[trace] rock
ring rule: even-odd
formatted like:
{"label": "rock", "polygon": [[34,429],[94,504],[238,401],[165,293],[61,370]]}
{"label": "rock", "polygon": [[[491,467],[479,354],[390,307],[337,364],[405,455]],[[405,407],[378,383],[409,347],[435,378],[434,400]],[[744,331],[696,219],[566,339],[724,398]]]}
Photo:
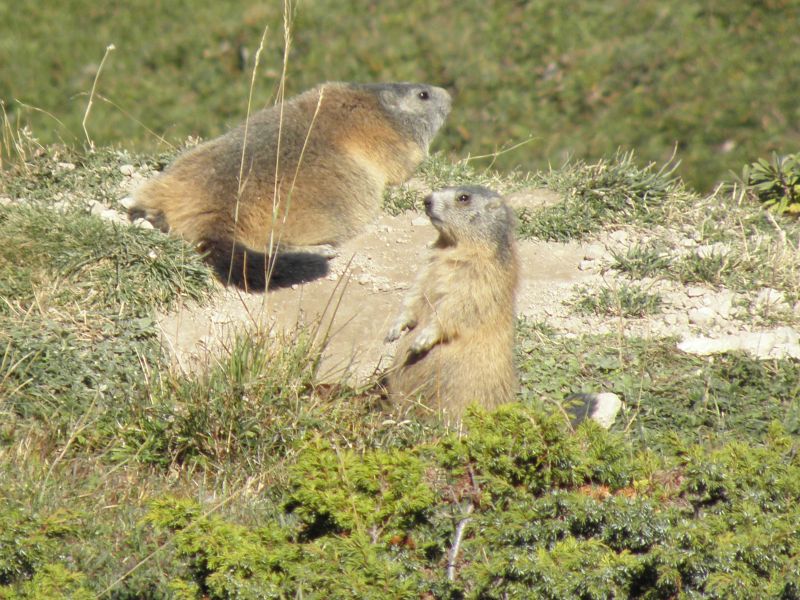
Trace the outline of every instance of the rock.
{"label": "rock", "polygon": [[715,311],[709,307],[703,307],[692,309],[688,312],[688,318],[690,323],[703,327],[704,326],[710,326],[714,324],[716,320],[716,311]]}
{"label": "rock", "polygon": [[411,224],[416,227],[430,225],[430,219],[425,216],[419,216],[412,219]]}
{"label": "rock", "polygon": [[596,262],[592,260],[583,260],[579,263],[578,267],[580,271],[586,271],[595,268],[596,264]]}
{"label": "rock", "polygon": [[563,202],[563,197],[558,193],[546,188],[528,188],[505,195],[505,201],[513,208],[519,210],[526,209],[533,210],[537,210]]}
{"label": "rock", "polygon": [[136,168],[132,165],[130,164],[120,165],[119,170],[122,174],[127,176],[131,176],[136,172]]}
{"label": "rock", "polygon": [[153,223],[144,218],[136,218],[132,223],[133,226],[143,229],[154,229]]}
{"label": "rock", "polygon": [[700,297],[706,294],[708,292],[705,288],[697,286],[693,286],[686,288],[686,295],[691,298],[695,298]]}
{"label": "rock", "polygon": [[613,425],[622,403],[618,395],[611,393],[574,393],[565,399],[563,407],[570,417],[572,425],[576,426],[587,418],[591,418],[603,427],[607,429]]}
{"label": "rock", "polygon": [[135,203],[135,199],[131,196],[127,196],[119,200],[119,203],[124,209],[129,210],[132,208]]}
{"label": "rock", "polygon": [[762,308],[769,307],[777,307],[778,305],[785,304],[785,297],[782,291],[771,288],[763,288],[758,293],[755,302],[756,307]]}
{"label": "rock", "polygon": [[96,216],[100,216],[102,212],[108,208],[100,202],[95,200],[91,200],[87,205],[89,209],[90,214]]}
{"label": "rock", "polygon": [[714,339],[703,336],[688,338],[678,344],[678,349],[691,354],[706,355],[742,350],[759,359],[800,358],[800,333],[789,327],[781,327],[773,330],[757,332],[740,332]]}
{"label": "rock", "polygon": [[674,313],[667,313],[669,314],[665,314],[663,318],[665,323],[669,326],[674,326],[678,324],[678,316]]}
{"label": "rock", "polygon": [[70,171],[75,170],[76,166],[75,164],[67,162],[57,162],[57,167],[62,170]]}
{"label": "rock", "polygon": [[690,238],[682,238],[679,243],[681,247],[687,248],[691,248],[696,247],[697,243],[694,239]]}
{"label": "rock", "polygon": [[600,244],[589,244],[584,250],[584,259],[590,261],[594,260],[598,260],[606,256],[606,251],[604,246]]}
{"label": "rock", "polygon": [[129,220],[120,213],[113,209],[108,208],[100,212],[99,217],[105,220],[120,223],[127,223]]}
{"label": "rock", "polygon": [[612,232],[608,235],[609,239],[610,239],[618,243],[623,244],[628,241],[628,232],[622,229],[620,229]]}
{"label": "rock", "polygon": [[6,196],[0,196],[0,206],[7,206],[12,205],[13,201],[10,197]]}
{"label": "rock", "polygon": [[725,291],[713,296],[706,297],[706,305],[717,313],[721,317],[728,320],[731,316],[735,294],[730,291]]}

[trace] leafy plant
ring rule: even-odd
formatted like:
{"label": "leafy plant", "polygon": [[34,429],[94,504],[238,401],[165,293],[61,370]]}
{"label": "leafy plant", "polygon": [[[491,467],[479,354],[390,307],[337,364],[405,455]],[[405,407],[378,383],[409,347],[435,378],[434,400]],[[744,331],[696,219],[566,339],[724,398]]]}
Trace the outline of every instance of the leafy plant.
{"label": "leafy plant", "polygon": [[774,153],[771,162],[761,158],[744,169],[742,179],[746,184],[751,194],[755,196],[762,204],[766,208],[782,214],[787,213],[794,216],[800,215],[800,153],[780,156]]}

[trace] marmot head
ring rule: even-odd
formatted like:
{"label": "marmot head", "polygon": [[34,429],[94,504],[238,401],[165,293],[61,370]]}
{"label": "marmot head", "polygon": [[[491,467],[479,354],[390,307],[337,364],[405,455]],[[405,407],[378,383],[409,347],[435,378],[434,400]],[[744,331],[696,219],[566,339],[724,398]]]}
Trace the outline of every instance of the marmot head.
{"label": "marmot head", "polygon": [[512,247],[516,220],[513,211],[503,200],[499,194],[487,188],[479,186],[461,186],[445,188],[434,192],[425,198],[424,203],[426,213],[440,234],[438,245],[449,246],[465,243],[491,247],[504,256],[509,254]]}
{"label": "marmot head", "polygon": [[382,84],[362,84],[361,87],[376,93],[381,107],[402,132],[413,138],[423,151],[427,154],[429,145],[449,114],[451,105],[451,96],[444,88],[418,83],[384,83]]}

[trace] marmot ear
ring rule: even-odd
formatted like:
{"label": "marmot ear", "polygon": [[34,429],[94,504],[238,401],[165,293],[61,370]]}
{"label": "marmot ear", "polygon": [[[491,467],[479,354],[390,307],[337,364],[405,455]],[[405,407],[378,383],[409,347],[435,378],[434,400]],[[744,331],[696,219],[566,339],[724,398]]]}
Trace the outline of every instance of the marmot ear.
{"label": "marmot ear", "polygon": [[395,92],[390,89],[382,89],[378,94],[380,102],[383,106],[389,107],[393,107],[397,105],[397,96]]}
{"label": "marmot ear", "polygon": [[486,206],[489,210],[494,210],[503,206],[504,206],[504,202],[503,202],[502,198],[494,198],[488,202]]}

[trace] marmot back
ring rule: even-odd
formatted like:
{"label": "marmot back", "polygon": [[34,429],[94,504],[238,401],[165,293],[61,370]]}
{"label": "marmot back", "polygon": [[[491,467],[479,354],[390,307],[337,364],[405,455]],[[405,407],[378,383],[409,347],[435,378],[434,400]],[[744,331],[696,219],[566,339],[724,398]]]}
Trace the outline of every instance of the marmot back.
{"label": "marmot back", "polygon": [[179,156],[169,168],[135,192],[131,216],[142,216],[206,250],[213,265],[228,268],[232,252],[250,256],[234,258],[234,264],[251,262],[244,275],[252,274],[254,260],[264,265],[264,257],[281,249],[296,254],[306,246],[337,245],[359,232],[379,211],[385,185],[405,182],[427,154],[430,143],[450,111],[450,96],[444,89],[424,84],[401,83],[379,84],[325,83],[283,103],[255,113],[248,122]]}
{"label": "marmot back", "polygon": [[405,301],[400,315],[387,335],[387,341],[398,339],[405,329],[410,331],[401,339],[387,382],[391,400],[395,402],[419,398],[430,410],[443,411],[457,419],[472,401],[489,408],[514,400],[517,384],[513,361],[515,292],[518,278],[518,265],[514,241],[515,218],[513,212],[496,192],[480,187],[455,187],[435,192],[425,199],[426,212],[439,233],[428,263]]}

